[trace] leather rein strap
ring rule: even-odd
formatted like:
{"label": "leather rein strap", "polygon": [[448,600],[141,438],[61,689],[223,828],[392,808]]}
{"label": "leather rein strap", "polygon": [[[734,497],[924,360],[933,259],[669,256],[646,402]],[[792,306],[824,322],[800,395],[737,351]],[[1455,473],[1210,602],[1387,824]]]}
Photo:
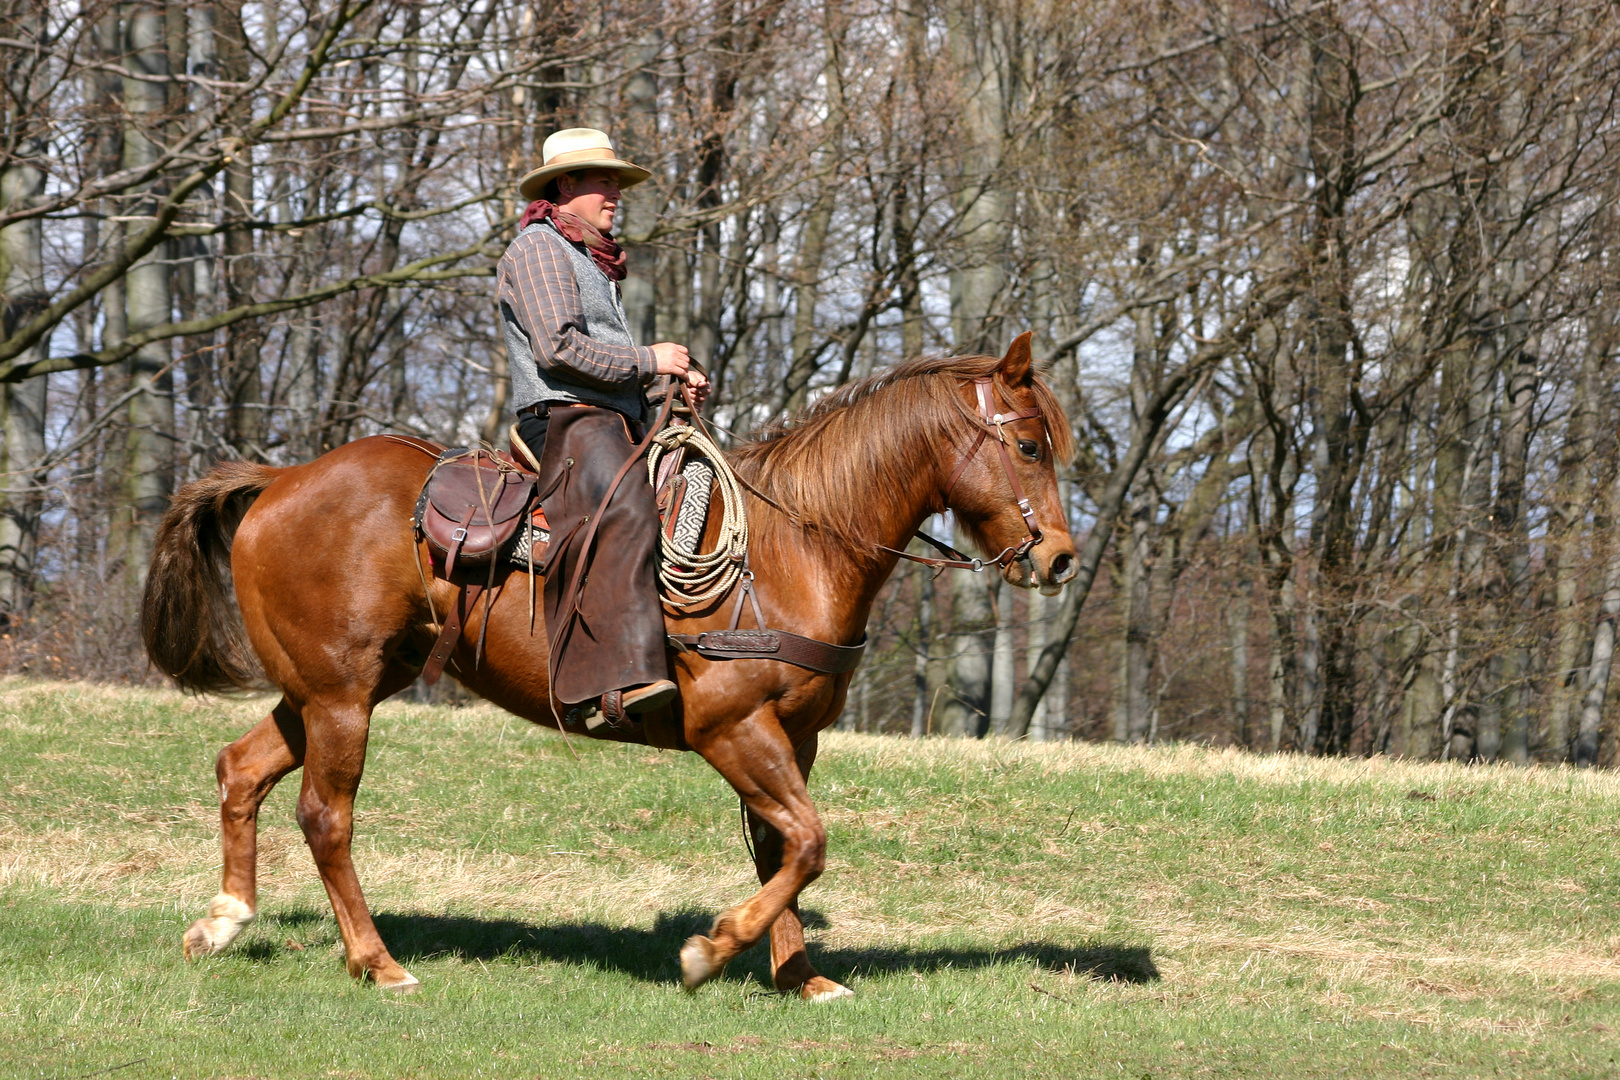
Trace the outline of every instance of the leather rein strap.
{"label": "leather rein strap", "polygon": [[[938,550],[945,558],[920,556],[871,541],[872,546],[909,561],[932,567],[937,570],[962,569],[980,573],[987,565],[1004,566],[1023,557],[1044,538],[1036,522],[1031,504],[1016,476],[1008,447],[1004,425],[1017,420],[1045,418],[1039,409],[1032,408],[1003,414],[994,409],[992,377],[979,377],[974,379],[981,426],[972,444],[953,469],[945,489],[944,500],[947,504],[956,484],[992,430],[997,434],[999,454],[1015,500],[1026,525],[1026,534],[1019,544],[1010,546],[991,559],[974,558],[919,529],[913,535]],[[735,474],[739,484],[751,494],[783,514],[803,528],[816,526],[757,487],[740,474]],[[713,435],[697,410],[691,408],[687,398],[692,421],[712,440]],[[683,385],[680,393],[687,394]]]}
{"label": "leather rein strap", "polygon": [[867,646],[865,640],[854,646],[841,646],[777,629],[765,630],[719,630],[695,634],[668,634],[668,640],[678,652],[692,651],[708,660],[771,659],[818,672],[836,674],[856,670]]}

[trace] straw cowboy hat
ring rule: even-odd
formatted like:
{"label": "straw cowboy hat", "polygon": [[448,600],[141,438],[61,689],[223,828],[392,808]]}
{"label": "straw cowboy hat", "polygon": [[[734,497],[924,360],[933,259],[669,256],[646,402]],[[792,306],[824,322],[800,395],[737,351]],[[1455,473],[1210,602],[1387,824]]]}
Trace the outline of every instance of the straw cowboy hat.
{"label": "straw cowboy hat", "polygon": [[649,178],[650,171],[618,157],[607,134],[597,129],[585,128],[571,128],[558,131],[545,140],[542,149],[542,166],[526,174],[520,182],[519,191],[523,198],[531,201],[540,198],[547,182],[564,173],[590,169],[606,169],[618,172],[621,189],[626,189]]}

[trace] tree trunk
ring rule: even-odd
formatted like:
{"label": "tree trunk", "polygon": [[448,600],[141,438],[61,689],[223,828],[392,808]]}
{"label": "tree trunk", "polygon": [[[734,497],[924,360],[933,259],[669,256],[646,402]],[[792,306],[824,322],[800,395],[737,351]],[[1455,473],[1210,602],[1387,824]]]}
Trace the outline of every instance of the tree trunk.
{"label": "tree trunk", "polygon": [[1239,747],[1248,747],[1250,735],[1249,662],[1248,650],[1251,583],[1246,571],[1240,571],[1226,615],[1229,645],[1230,694],[1229,706],[1232,741]]}
{"label": "tree trunk", "polygon": [[[1600,735],[1607,690],[1612,671],[1620,622],[1620,543],[1611,543],[1598,617],[1591,641],[1591,658],[1573,756],[1574,763],[1581,767],[1593,767],[1598,761]],[[1610,521],[1620,520],[1620,469],[1611,480],[1607,509]]]}
{"label": "tree trunk", "polygon": [[1038,737],[1038,741],[1058,741],[1073,737],[1069,713],[1071,666],[1069,658],[1066,653],[1057,666],[1043,700],[1044,712],[1044,733]]}
{"label": "tree trunk", "polygon": [[916,649],[914,658],[913,679],[914,694],[910,732],[911,738],[920,738],[927,734],[933,700],[930,676],[933,658],[935,585],[933,576],[928,567],[918,564],[919,590]]}
{"label": "tree trunk", "polygon": [[[33,603],[39,527],[47,476],[35,468],[45,455],[46,377],[40,376],[21,383],[6,385],[0,398],[0,433],[0,471],[3,499],[0,503],[0,629],[10,629],[25,619]],[[16,241],[13,236],[0,234],[0,249],[10,249]],[[4,231],[7,235],[27,227],[14,225]],[[0,250],[0,260],[9,257],[11,250]],[[17,301],[8,293],[7,306]]]}
{"label": "tree trunk", "polygon": [[[39,376],[0,388],[0,522],[0,628],[9,628],[26,617],[33,601],[40,518],[47,476],[39,467],[45,457],[47,377]],[[7,336],[50,303],[44,275],[43,223],[36,219],[11,225],[0,232],[0,325]],[[45,172],[35,163],[45,148],[32,131],[37,118],[9,114],[7,127],[17,140],[16,156],[0,173],[0,210],[15,211],[29,206],[44,191]],[[11,86],[11,102],[31,100],[31,86]],[[33,347],[31,360],[49,356],[48,337]],[[38,33],[38,19],[27,17],[28,33]]]}
{"label": "tree trunk", "polygon": [[[1040,652],[1045,643],[1048,618],[1047,613],[1047,598],[1036,590],[1027,595],[1027,640],[1025,652],[1027,665],[1032,668],[1038,660]],[[1047,711],[1049,697],[1044,697],[1037,704],[1032,715],[1028,738],[1032,741],[1040,742],[1048,740]]]}
{"label": "tree trunk", "polygon": [[994,627],[989,722],[991,731],[998,735],[1005,735],[1016,689],[1015,611],[1013,591],[998,575],[995,581]]}
{"label": "tree trunk", "polygon": [[845,131],[839,42],[847,29],[840,4],[834,2],[824,5],[824,38],[827,48],[821,76],[828,96],[828,115],[822,127],[822,141],[812,159],[822,174],[817,195],[806,212],[801,231],[798,261],[794,276],[794,324],[789,348],[790,362],[778,404],[783,416],[794,417],[807,406],[810,386],[827,343],[816,343],[815,316],[820,297],[827,243],[835,209],[847,179],[843,174],[841,152]]}
{"label": "tree trunk", "polygon": [[[1444,707],[1440,683],[1432,652],[1427,652],[1418,658],[1401,704],[1400,737],[1399,753],[1404,757],[1416,760],[1429,760],[1434,754],[1432,738],[1435,732],[1437,720]],[[1407,656],[1416,655],[1429,639],[1420,622],[1414,619],[1409,625],[1403,644]]]}
{"label": "tree trunk", "polygon": [[[953,577],[952,630],[953,644],[946,685],[936,711],[936,730],[949,736],[982,737],[988,729],[991,683],[991,668],[995,629],[989,590],[982,575],[960,572]],[[959,547],[968,544],[967,537],[959,532],[955,540]]]}
{"label": "tree trunk", "polygon": [[[1499,620],[1493,642],[1500,670],[1492,688],[1503,722],[1500,756],[1519,765],[1529,761],[1530,724],[1526,685],[1531,669],[1530,653],[1521,628],[1532,608],[1526,592],[1530,568],[1530,538],[1524,508],[1527,467],[1537,383],[1537,358],[1528,354],[1527,343],[1531,314],[1530,279],[1534,266],[1534,241],[1530,235],[1511,232],[1527,213],[1528,190],[1523,157],[1513,157],[1504,167],[1496,217],[1508,239],[1506,257],[1496,269],[1500,322],[1493,330],[1500,340],[1503,391],[1498,488],[1491,523],[1495,538],[1496,566],[1492,568],[1494,601]],[[1513,2],[1504,23],[1507,40],[1500,62],[1504,94],[1498,113],[1498,129],[1513,137],[1524,130],[1526,119],[1526,89],[1523,85],[1523,44]]]}
{"label": "tree trunk", "polygon": [[1276,753],[1287,746],[1289,728],[1298,717],[1297,631],[1299,612],[1294,554],[1291,544],[1295,531],[1293,499],[1298,476],[1286,434],[1272,429],[1271,461],[1265,475],[1269,514],[1261,516],[1258,500],[1251,497],[1251,527],[1259,541],[1269,617],[1268,668],[1268,748]]}
{"label": "tree trunk", "polygon": [[790,361],[780,400],[780,411],[790,418],[802,412],[808,400],[809,387],[823,349],[816,345],[815,312],[820,294],[820,279],[835,200],[830,191],[826,191],[809,207],[802,228],[794,283],[794,320],[789,349]]}
{"label": "tree trunk", "polygon": [[[320,346],[322,337],[317,317],[313,312],[302,312],[288,328],[288,369],[287,403],[289,415],[288,455],[294,463],[311,460],[325,450],[320,441]],[[504,358],[504,346],[497,335],[496,346]],[[497,360],[501,365],[504,387],[504,364]]]}
{"label": "tree trunk", "polygon": [[[173,484],[174,403],[169,342],[157,342],[140,348],[129,361],[130,389],[139,392],[130,400],[126,496],[133,515],[128,537],[124,563],[134,582],[136,595],[144,580],[156,526],[166,508]],[[164,7],[147,4],[133,7],[127,22],[128,65],[145,78],[125,78],[123,89],[128,119],[124,143],[124,167],[139,168],[157,159],[159,151],[156,138],[164,122],[167,98],[165,79],[169,75]],[[161,242],[130,269],[126,277],[128,329],[132,334],[166,324],[171,318],[169,243]],[[152,213],[149,194],[134,216]]]}
{"label": "tree trunk", "polygon": [[1552,684],[1548,721],[1547,756],[1553,763],[1570,760],[1572,721],[1581,694],[1587,636],[1581,593],[1583,529],[1589,509],[1594,432],[1593,406],[1599,392],[1601,374],[1612,341],[1607,317],[1596,315],[1587,319],[1587,338],[1582,355],[1581,367],[1561,450],[1549,556],[1553,572],[1556,627],[1550,676]]}
{"label": "tree trunk", "polygon": [[1536,384],[1535,360],[1524,353],[1521,344],[1505,378],[1505,405],[1500,444],[1500,475],[1497,500],[1492,523],[1497,533],[1499,609],[1504,615],[1499,632],[1500,675],[1495,685],[1504,723],[1501,757],[1517,764],[1528,764],[1530,733],[1529,702],[1525,687],[1531,672],[1531,656],[1522,626],[1529,621],[1530,599],[1525,593],[1530,571],[1530,538],[1523,511],[1525,480]]}
{"label": "tree trunk", "polygon": [[[261,459],[265,440],[264,396],[260,368],[262,332],[257,318],[235,323],[227,329],[222,381],[226,407],[223,429],[224,442],[238,455],[250,459]],[[251,303],[259,272],[255,262],[255,234],[247,228],[235,228],[223,235],[225,301],[229,308]],[[216,22],[219,42],[218,61],[223,80],[246,81],[250,74],[247,37],[243,21],[244,0],[220,0]],[[255,201],[252,153],[238,154],[224,171],[223,221],[228,224],[242,225],[254,218]],[[233,130],[244,130],[251,122],[251,101],[243,100],[229,113],[226,123]]]}
{"label": "tree trunk", "polygon": [[1313,467],[1317,493],[1311,504],[1311,546],[1315,556],[1304,565],[1310,579],[1300,663],[1302,709],[1301,750],[1310,753],[1348,753],[1358,696],[1354,685],[1353,532],[1351,501],[1360,466],[1358,430],[1351,401],[1352,389],[1359,381],[1351,354],[1349,241],[1345,229],[1346,203],[1356,181],[1356,132],[1354,122],[1359,90],[1350,60],[1356,53],[1331,8],[1314,10],[1306,22],[1312,53],[1309,154],[1315,179],[1312,248],[1312,286],[1306,297],[1305,342],[1312,379]]}
{"label": "tree trunk", "polygon": [[[624,157],[637,163],[653,160],[656,146],[658,109],[658,80],[653,68],[662,49],[662,36],[656,29],[650,29],[638,39],[635,49],[634,70],[626,86],[626,121],[615,135]],[[632,335],[639,344],[646,345],[656,342],[657,285],[653,252],[632,250],[627,263],[628,274],[622,283],[622,296]],[[622,235],[628,232],[632,222],[641,224],[632,199],[625,206],[626,218],[617,231]]]}
{"label": "tree trunk", "polygon": [[958,353],[999,353],[1003,335],[999,310],[1006,285],[1008,199],[999,167],[1006,137],[1005,102],[1002,84],[1006,28],[997,7],[964,3],[952,7],[947,18],[948,45],[963,97],[961,117],[963,139],[960,187],[955,198],[962,255],[949,280],[953,338]]}
{"label": "tree trunk", "polygon": [[1150,491],[1136,499],[1125,531],[1121,599],[1124,606],[1120,676],[1115,726],[1115,741],[1122,743],[1140,743],[1146,741],[1151,727],[1153,700],[1149,684],[1152,670],[1153,618],[1151,558],[1153,524],[1150,517],[1157,505],[1157,497]]}

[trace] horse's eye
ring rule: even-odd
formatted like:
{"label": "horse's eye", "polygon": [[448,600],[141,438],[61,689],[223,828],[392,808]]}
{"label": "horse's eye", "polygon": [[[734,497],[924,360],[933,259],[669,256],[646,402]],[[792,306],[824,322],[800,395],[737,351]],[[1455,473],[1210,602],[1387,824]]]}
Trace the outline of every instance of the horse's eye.
{"label": "horse's eye", "polygon": [[1036,441],[1027,439],[1018,439],[1018,449],[1024,456],[1032,460],[1038,460],[1040,449],[1039,445]]}

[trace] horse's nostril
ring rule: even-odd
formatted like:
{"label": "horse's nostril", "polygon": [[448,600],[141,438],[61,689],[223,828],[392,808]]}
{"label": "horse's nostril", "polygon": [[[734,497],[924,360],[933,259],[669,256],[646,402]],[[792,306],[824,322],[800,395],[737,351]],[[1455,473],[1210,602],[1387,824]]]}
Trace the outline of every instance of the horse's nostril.
{"label": "horse's nostril", "polygon": [[1066,583],[1074,577],[1077,570],[1074,557],[1066,553],[1057,556],[1053,559],[1050,570],[1052,580],[1058,583]]}

